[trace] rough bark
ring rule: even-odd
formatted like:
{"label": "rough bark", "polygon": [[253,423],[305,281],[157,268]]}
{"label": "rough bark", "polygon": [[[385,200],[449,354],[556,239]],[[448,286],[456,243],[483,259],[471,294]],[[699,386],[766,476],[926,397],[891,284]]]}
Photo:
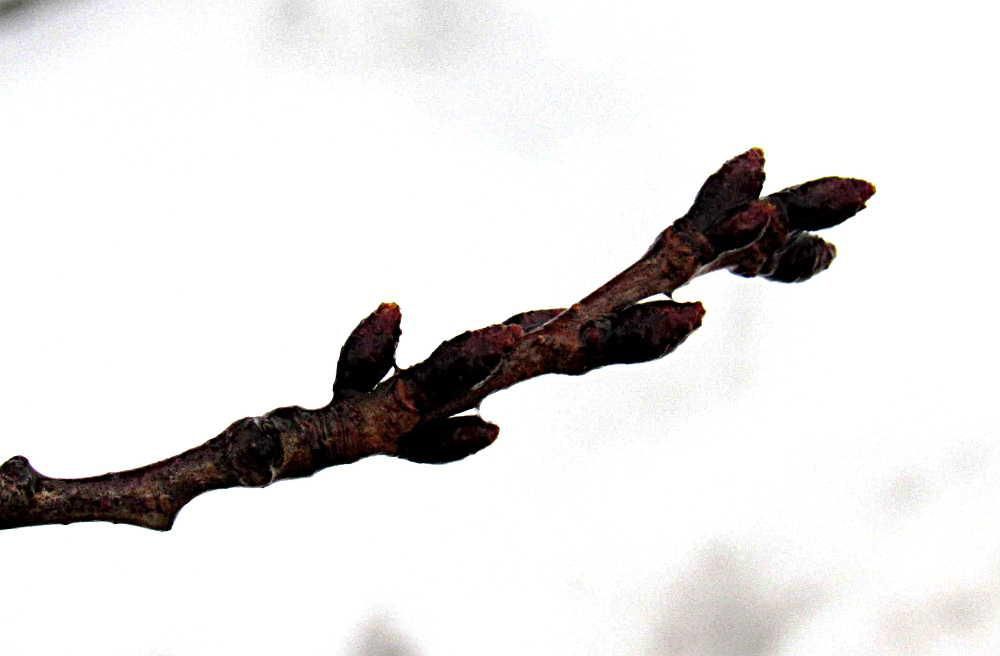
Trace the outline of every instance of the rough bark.
{"label": "rough bark", "polygon": [[169,530],[182,506],[206,491],[237,486],[264,486],[278,480],[306,476],[330,466],[350,463],[370,455],[385,454],[423,463],[447,463],[463,458],[493,443],[500,429],[476,416],[454,416],[479,405],[486,396],[524,380],[548,373],[579,375],[605,365],[649,361],[667,355],[700,325],[704,312],[700,303],[680,303],[669,300],[640,302],[658,294],[669,294],[696,276],[719,269],[784,282],[801,282],[826,269],[835,255],[834,247],[808,231],[834,226],[861,210],[875,189],[867,181],[845,178],[822,178],[759,199],[764,177],[762,151],[754,148],[730,160],[706,181],[690,210],[658,236],[646,254],[618,275],[569,308],[526,311],[495,325],[467,332],[443,343],[422,362],[384,378],[393,369],[401,315],[396,304],[382,304],[352,332],[341,351],[332,401],[322,408],[287,407],[234,422],[218,436],[177,456],[137,469],[81,479],[59,479],[40,474],[20,455],[0,465],[0,528],[87,521],[126,523],[158,530]]}

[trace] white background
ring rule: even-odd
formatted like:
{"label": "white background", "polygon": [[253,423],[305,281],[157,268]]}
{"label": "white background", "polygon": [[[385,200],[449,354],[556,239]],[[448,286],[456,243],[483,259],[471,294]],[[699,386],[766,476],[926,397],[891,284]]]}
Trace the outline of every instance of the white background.
{"label": "white background", "polygon": [[273,654],[367,656],[543,654],[746,656],[793,654],[996,654],[1000,649],[1000,472],[995,391],[997,184],[996,22],[986,2],[529,3],[506,0],[29,0],[0,14],[0,460],[21,453],[48,476],[84,476],[146,464],[202,442],[237,418],[287,404],[324,405],[342,339],[379,301],[397,301],[405,314],[399,363],[416,363],[443,339],[523,310],[571,303],[642,253],[655,234],[686,209],[703,178],[731,156],[758,144],[768,153],[768,191],[823,175],[863,176],[880,189],[866,212],[828,234],[841,253],[829,271],[805,284],[788,286],[716,273],[678,295],[706,303],[705,325],[668,359],[575,377],[542,377],[487,399],[482,413],[503,429],[495,446],[461,463],[433,468],[379,457],[268,488],[214,492],[188,505],[169,534],[107,524],[31,528],[0,533],[0,632],[5,656],[73,654],[176,656]]}

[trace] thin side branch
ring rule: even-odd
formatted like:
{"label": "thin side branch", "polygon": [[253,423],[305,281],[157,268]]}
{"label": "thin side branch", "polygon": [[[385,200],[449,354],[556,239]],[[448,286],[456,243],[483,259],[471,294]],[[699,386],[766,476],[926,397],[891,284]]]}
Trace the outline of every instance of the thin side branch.
{"label": "thin side branch", "polygon": [[288,407],[234,422],[218,436],[180,455],[137,469],[81,479],[52,478],[39,473],[20,455],[0,465],[0,528],[89,521],[126,523],[158,530],[169,530],[182,506],[206,491],[237,486],[264,486],[278,480],[306,476],[327,467],[382,453],[422,463],[447,463],[463,458],[493,443],[500,429],[477,416],[454,416],[479,405],[488,395],[535,376],[551,373],[579,375],[606,365],[649,361],[670,353],[700,324],[704,311],[701,304],[644,299],[672,292],[696,276],[720,269],[783,282],[801,282],[826,269],[835,255],[834,247],[808,231],[834,226],[862,209],[875,188],[861,179],[823,178],[759,198],[764,178],[762,151],[753,149],[730,160],[706,181],[689,211],[660,234],[640,260],[569,308],[526,311],[495,325],[462,334],[441,344],[425,361],[386,377],[394,365],[401,315],[396,304],[383,304],[356,327],[341,350],[332,402],[319,409]]}

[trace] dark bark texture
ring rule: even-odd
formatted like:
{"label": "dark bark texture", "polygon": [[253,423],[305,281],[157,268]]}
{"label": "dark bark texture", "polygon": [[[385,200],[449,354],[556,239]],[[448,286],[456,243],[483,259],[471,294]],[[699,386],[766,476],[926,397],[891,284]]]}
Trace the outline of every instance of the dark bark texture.
{"label": "dark bark texture", "polygon": [[500,429],[475,415],[455,415],[477,407],[486,396],[529,378],[550,373],[580,375],[602,366],[650,361],[670,353],[702,322],[702,304],[646,299],[673,291],[696,276],[720,269],[782,282],[801,282],[826,269],[836,254],[833,246],[807,231],[833,227],[862,210],[875,188],[863,180],[832,177],[813,181],[760,198],[764,159],[760,149],[752,149],[725,163],[703,186],[690,210],[660,234],[641,258],[598,289],[567,308],[525,311],[498,324],[463,333],[441,344],[424,361],[405,369],[394,369],[394,354],[400,335],[401,313],[394,303],[383,304],[357,326],[341,350],[331,402],[322,408],[287,407],[236,421],[216,437],[181,454],[141,468],[82,479],[51,478],[40,473],[21,455],[0,465],[0,528],[102,520],[167,531],[182,507],[203,492],[237,486],[265,486],[282,479],[306,476],[326,467],[350,463],[379,453],[422,463],[442,464],[462,459],[494,443]]}

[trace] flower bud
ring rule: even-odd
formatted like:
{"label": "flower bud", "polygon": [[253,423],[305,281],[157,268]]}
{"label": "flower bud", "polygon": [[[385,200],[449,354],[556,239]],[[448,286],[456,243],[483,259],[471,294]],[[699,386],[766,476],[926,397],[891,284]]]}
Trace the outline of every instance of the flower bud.
{"label": "flower bud", "polygon": [[516,346],[525,333],[521,326],[500,324],[473,331],[468,331],[443,343],[424,361],[407,370],[403,376],[411,401],[418,411],[426,411],[434,406],[468,390],[484,379],[497,367],[504,355]]}
{"label": "flower bud", "polygon": [[801,282],[828,268],[837,253],[834,246],[817,236],[806,233],[800,233],[791,242],[788,247],[777,254],[774,269],[765,276],[769,279],[781,282]]}
{"label": "flower bud", "polygon": [[768,196],[784,207],[791,228],[798,230],[818,230],[834,226],[849,218],[864,208],[866,202],[875,192],[874,186],[866,181],[852,178],[826,177],[801,184]]}
{"label": "flower bud", "polygon": [[749,246],[760,236],[771,222],[778,218],[780,210],[775,204],[766,200],[757,200],[744,207],[730,211],[728,216],[705,230],[703,234],[709,241],[717,254]]}
{"label": "flower bud", "polygon": [[760,193],[765,177],[763,169],[765,159],[761,149],[753,148],[729,160],[715,173],[708,178],[699,191],[693,204],[686,216],[697,230],[704,230],[714,223],[729,209],[756,200]]}
{"label": "flower bud", "polygon": [[701,323],[705,308],[699,303],[679,303],[672,301],[654,301],[631,306],[612,315],[584,324],[580,330],[580,347],[578,352],[573,354],[559,371],[577,376],[602,366],[650,361],[664,356],[676,349]]}
{"label": "flower bud", "polygon": [[371,314],[360,322],[345,342],[340,354],[334,386],[334,398],[341,398],[371,391],[392,367],[400,335],[401,311],[395,303],[383,303]]}
{"label": "flower bud", "polygon": [[442,464],[457,461],[475,453],[492,444],[498,436],[499,427],[478,417],[469,415],[428,421],[400,438],[395,455],[401,458],[415,462],[431,464]]}

